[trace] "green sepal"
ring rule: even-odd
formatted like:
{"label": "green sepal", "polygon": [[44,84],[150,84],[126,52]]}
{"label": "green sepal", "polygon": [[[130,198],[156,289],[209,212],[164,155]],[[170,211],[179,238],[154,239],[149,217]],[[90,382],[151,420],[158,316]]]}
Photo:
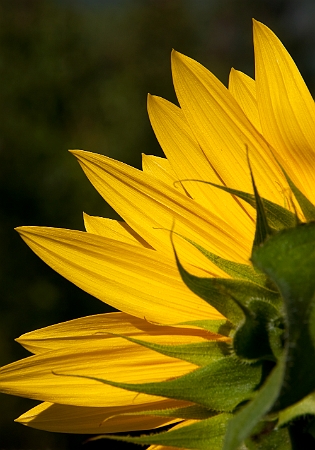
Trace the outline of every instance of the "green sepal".
{"label": "green sepal", "polygon": [[[261,198],[262,203],[270,226],[276,230],[280,230],[284,228],[288,228],[296,226],[296,218],[295,214],[283,207],[263,198]],[[209,184],[226,192],[235,196],[243,200],[255,209],[256,209],[256,203],[255,196],[251,194],[224,186],[219,185],[209,182],[201,180],[190,180],[193,181],[199,181],[204,183]]]}
{"label": "green sepal", "polygon": [[264,208],[262,200],[258,192],[255,181],[252,171],[247,151],[247,158],[250,171],[251,179],[254,192],[256,207],[256,220],[255,233],[253,245],[253,249],[262,244],[268,237],[272,235],[274,231],[273,231],[268,222],[267,216]]}
{"label": "green sepal", "polygon": [[230,412],[240,403],[252,397],[254,389],[259,385],[261,378],[262,368],[260,364],[245,364],[230,355],[214,362],[175,379],[160,382],[142,383],[137,384],[117,382],[95,377],[56,373],[56,375],[90,379],[112,386],[121,388],[129,391],[180,400],[189,401],[205,407],[211,409],[222,412]]}
{"label": "green sepal", "polygon": [[189,420],[187,419],[196,420],[201,420],[206,419],[212,417],[218,413],[208,409],[199,405],[192,405],[192,406],[173,408],[153,410],[146,410],[139,412],[132,412],[123,414],[123,415],[142,416],[150,416],[167,417],[177,419],[182,419]]}
{"label": "green sepal", "polygon": [[273,350],[270,341],[270,334],[269,330],[279,317],[279,311],[270,303],[263,301],[254,299],[248,304],[248,308],[244,311],[245,321],[236,332],[233,339],[233,348],[237,356],[246,360],[255,360],[264,359],[275,360],[276,356],[273,354]]}
{"label": "green sepal", "polygon": [[231,322],[227,320],[193,320],[195,321],[191,321],[183,322],[176,325],[191,326],[196,326],[200,328],[204,329],[210,332],[210,333],[214,333],[219,334],[223,336],[229,337],[231,332],[234,328]]}
{"label": "green sepal", "polygon": [[108,439],[144,445],[159,445],[186,449],[203,450],[222,450],[222,446],[226,425],[231,416],[228,414],[220,414],[210,418],[199,421],[192,424],[154,434],[136,437],[113,435],[104,435],[89,439],[92,441],[102,439]]}
{"label": "green sepal", "polygon": [[174,252],[178,269],[183,281],[189,289],[212,306],[233,324],[238,325],[244,320],[244,314],[239,305],[246,307],[252,298],[267,300],[276,305],[279,304],[280,298],[278,293],[248,281],[220,278],[203,278],[190,274],[181,264],[174,247]]}
{"label": "green sepal", "polygon": [[251,434],[259,421],[268,413],[286,408],[301,400],[315,389],[315,377],[313,372],[310,368],[310,361],[314,361],[315,354],[314,343],[314,336],[310,330],[314,330],[314,315],[313,297],[315,290],[315,279],[314,275],[315,259],[315,223],[310,222],[282,231],[266,240],[264,244],[254,250],[252,257],[253,263],[263,270],[277,287],[282,295],[284,302],[286,333],[284,350],[276,365],[255,398],[246,405],[231,421],[228,426],[224,450],[233,450]]}
{"label": "green sepal", "polygon": [[311,415],[315,416],[315,393],[312,393],[299,402],[279,412],[279,418],[277,426],[280,427],[290,422],[294,419],[298,417],[307,415]]}
{"label": "green sepal", "polygon": [[265,421],[259,423],[257,427],[253,431],[252,435],[245,441],[246,447],[250,450],[292,450],[291,440],[288,428],[279,429],[275,429],[275,421]]}
{"label": "green sepal", "polygon": [[234,278],[238,279],[242,279],[256,283],[260,285],[264,286],[266,281],[266,277],[263,273],[259,272],[249,265],[245,264],[237,263],[223,258],[207,250],[200,245],[180,234],[173,231],[173,233],[179,236],[191,244],[201,252],[204,256],[227,274]]}
{"label": "green sepal", "polygon": [[290,188],[294,195],[307,221],[314,221],[315,219],[315,206],[308,199],[295,185],[281,165],[279,164],[288,183]]}
{"label": "green sepal", "polygon": [[283,298],[286,330],[286,339],[285,346],[287,350],[286,355],[285,376],[283,385],[277,403],[273,409],[278,410],[284,409],[301,400],[315,390],[315,372],[310,369],[310,362],[315,360],[315,344],[314,340],[315,318],[314,308],[315,278],[315,222],[309,222],[280,232],[266,241],[264,245],[254,251],[252,258],[253,263],[266,273],[279,290]]}
{"label": "green sepal", "polygon": [[269,341],[270,347],[275,358],[277,360],[281,358],[283,353],[285,338],[285,329],[284,320],[282,316],[273,319],[269,322],[267,332],[268,330]]}
{"label": "green sepal", "polygon": [[118,336],[124,339],[150,349],[164,355],[190,362],[199,366],[205,366],[230,354],[230,346],[227,342],[210,341],[191,344],[171,345],[159,344],[145,341],[121,335],[116,335],[114,336]]}
{"label": "green sepal", "polygon": [[282,385],[285,367],[285,360],[283,356],[258,392],[255,398],[242,408],[228,424],[223,450],[234,450],[251,435],[254,429],[262,418],[271,410],[278,397]]}

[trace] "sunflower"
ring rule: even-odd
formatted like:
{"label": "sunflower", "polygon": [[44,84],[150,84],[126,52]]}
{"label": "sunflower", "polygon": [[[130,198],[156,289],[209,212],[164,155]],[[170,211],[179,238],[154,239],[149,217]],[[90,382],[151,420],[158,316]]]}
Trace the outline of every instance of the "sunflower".
{"label": "sunflower", "polygon": [[[222,449],[226,428],[232,430],[224,448],[232,449],[263,441],[289,446],[290,437],[286,429],[277,426],[289,423],[292,418],[315,413],[312,397],[315,385],[311,379],[300,392],[288,393],[288,381],[292,375],[286,363],[290,358],[301,368],[305,364],[290,354],[294,328],[288,310],[282,311],[288,296],[281,282],[276,260],[290,258],[309,276],[310,259],[303,265],[292,242],[313,242],[313,229],[315,194],[314,188],[315,108],[313,100],[295,64],[277,37],[264,24],[254,21],[255,80],[232,68],[228,88],[199,63],[177,52],[172,52],[172,74],[179,107],[159,97],[148,96],[148,111],[152,126],[166,158],[143,155],[143,171],[104,156],[79,150],[72,151],[92,184],[121,217],[121,221],[84,215],[86,232],[42,227],[19,227],[18,232],[34,252],[56,271],[87,292],[120,311],[81,318],[24,334],[16,340],[34,355],[4,367],[0,370],[0,388],[2,392],[39,400],[40,404],[17,419],[20,423],[36,428],[56,432],[101,434],[167,428],[152,435],[121,439],[149,445],[151,450],[179,448]],[[310,333],[299,341],[312,354],[314,344],[305,345],[315,333]]]}

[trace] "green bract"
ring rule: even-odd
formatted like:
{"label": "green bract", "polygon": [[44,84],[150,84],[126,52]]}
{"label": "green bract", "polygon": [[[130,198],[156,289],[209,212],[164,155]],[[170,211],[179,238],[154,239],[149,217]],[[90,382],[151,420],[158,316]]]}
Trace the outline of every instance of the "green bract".
{"label": "green bract", "polygon": [[[96,438],[116,439],[141,444],[162,445],[188,449],[235,450],[301,449],[302,442],[312,442],[315,428],[315,373],[310,366],[315,358],[315,222],[300,223],[296,215],[260,198],[253,178],[254,196],[225,189],[249,202],[257,211],[256,229],[251,260],[254,268],[230,262],[216,256],[189,240],[190,243],[233,278],[202,278],[192,275],[182,265],[174,247],[174,252],[179,272],[185,284],[196,294],[214,307],[227,318],[227,323],[191,323],[232,338],[231,343],[217,342],[176,346],[154,344],[135,339],[125,338],[163,354],[191,362],[199,366],[195,371],[172,380],[156,383],[129,384],[94,378],[100,382],[132,391],[192,402],[192,406],[167,410],[144,411],[139,414],[198,420],[197,422],[168,431],[140,437],[102,436]],[[305,216],[312,217],[314,206],[296,190],[290,182],[294,194]]]}

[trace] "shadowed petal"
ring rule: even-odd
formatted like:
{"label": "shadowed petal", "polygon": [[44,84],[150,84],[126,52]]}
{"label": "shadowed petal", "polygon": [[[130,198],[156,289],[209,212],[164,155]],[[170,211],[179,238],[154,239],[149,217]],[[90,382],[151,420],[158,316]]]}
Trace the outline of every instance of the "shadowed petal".
{"label": "shadowed petal", "polygon": [[83,407],[66,405],[54,404],[47,402],[41,404],[28,411],[15,420],[15,421],[34,428],[52,432],[65,433],[88,434],[113,433],[140,430],[146,430],[153,429],[179,421],[166,418],[141,415],[142,416],[125,415],[152,409],[173,408],[186,403],[173,400],[164,400],[153,403],[138,405],[131,405],[120,407]]}
{"label": "shadowed petal", "polygon": [[176,345],[201,342],[207,340],[219,340],[223,339],[219,335],[213,334],[201,329],[182,327],[176,327],[155,325],[144,320],[119,312],[115,312],[84,317],[50,326],[27,333],[15,340],[31,352],[36,354],[77,345],[85,341],[97,341],[111,339],[114,334],[122,336],[129,336],[151,342]]}

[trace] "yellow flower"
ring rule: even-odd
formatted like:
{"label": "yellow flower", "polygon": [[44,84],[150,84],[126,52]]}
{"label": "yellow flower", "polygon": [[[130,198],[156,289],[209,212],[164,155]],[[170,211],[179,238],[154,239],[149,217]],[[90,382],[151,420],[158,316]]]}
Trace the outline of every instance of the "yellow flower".
{"label": "yellow flower", "polygon": [[[210,184],[215,184],[250,193],[252,188],[246,153],[247,148],[252,169],[261,197],[281,206],[291,209],[292,202],[287,181],[278,161],[299,190],[314,204],[315,105],[295,64],[276,36],[264,25],[254,21],[255,80],[232,68],[228,90],[210,72],[195,61],[176,52],[172,54],[173,80],[180,108],[161,98],[148,96],[148,109],[152,126],[166,157],[143,156],[143,171],[138,170],[104,156],[77,150],[73,152],[92,184],[121,217],[122,221],[84,215],[86,232],[38,227],[22,227],[17,230],[34,252],[55,270],[87,292],[121,311],[78,319],[25,334],[17,341],[35,355],[2,368],[0,374],[0,388],[2,392],[32,398],[43,402],[17,419],[21,423],[44,430],[74,433],[105,433],[151,429],[178,422],[174,428],[195,422],[182,416],[136,415],[144,411],[189,407],[192,402],[133,392],[87,378],[91,377],[125,383],[144,383],[168,380],[191,372],[203,363],[189,355],[180,359],[154,350],[154,345],[164,345],[206,344],[229,340],[220,327],[226,320],[218,311],[188,289],[179,275],[169,232],[174,227],[174,244],[181,263],[192,274],[202,277],[229,277],[225,270],[200,252],[200,247],[228,261],[249,265],[257,212],[248,203]],[[171,446],[153,445],[149,449],[162,450]],[[134,339],[148,342],[148,346],[139,345]],[[70,374],[84,377],[61,376]]]}

